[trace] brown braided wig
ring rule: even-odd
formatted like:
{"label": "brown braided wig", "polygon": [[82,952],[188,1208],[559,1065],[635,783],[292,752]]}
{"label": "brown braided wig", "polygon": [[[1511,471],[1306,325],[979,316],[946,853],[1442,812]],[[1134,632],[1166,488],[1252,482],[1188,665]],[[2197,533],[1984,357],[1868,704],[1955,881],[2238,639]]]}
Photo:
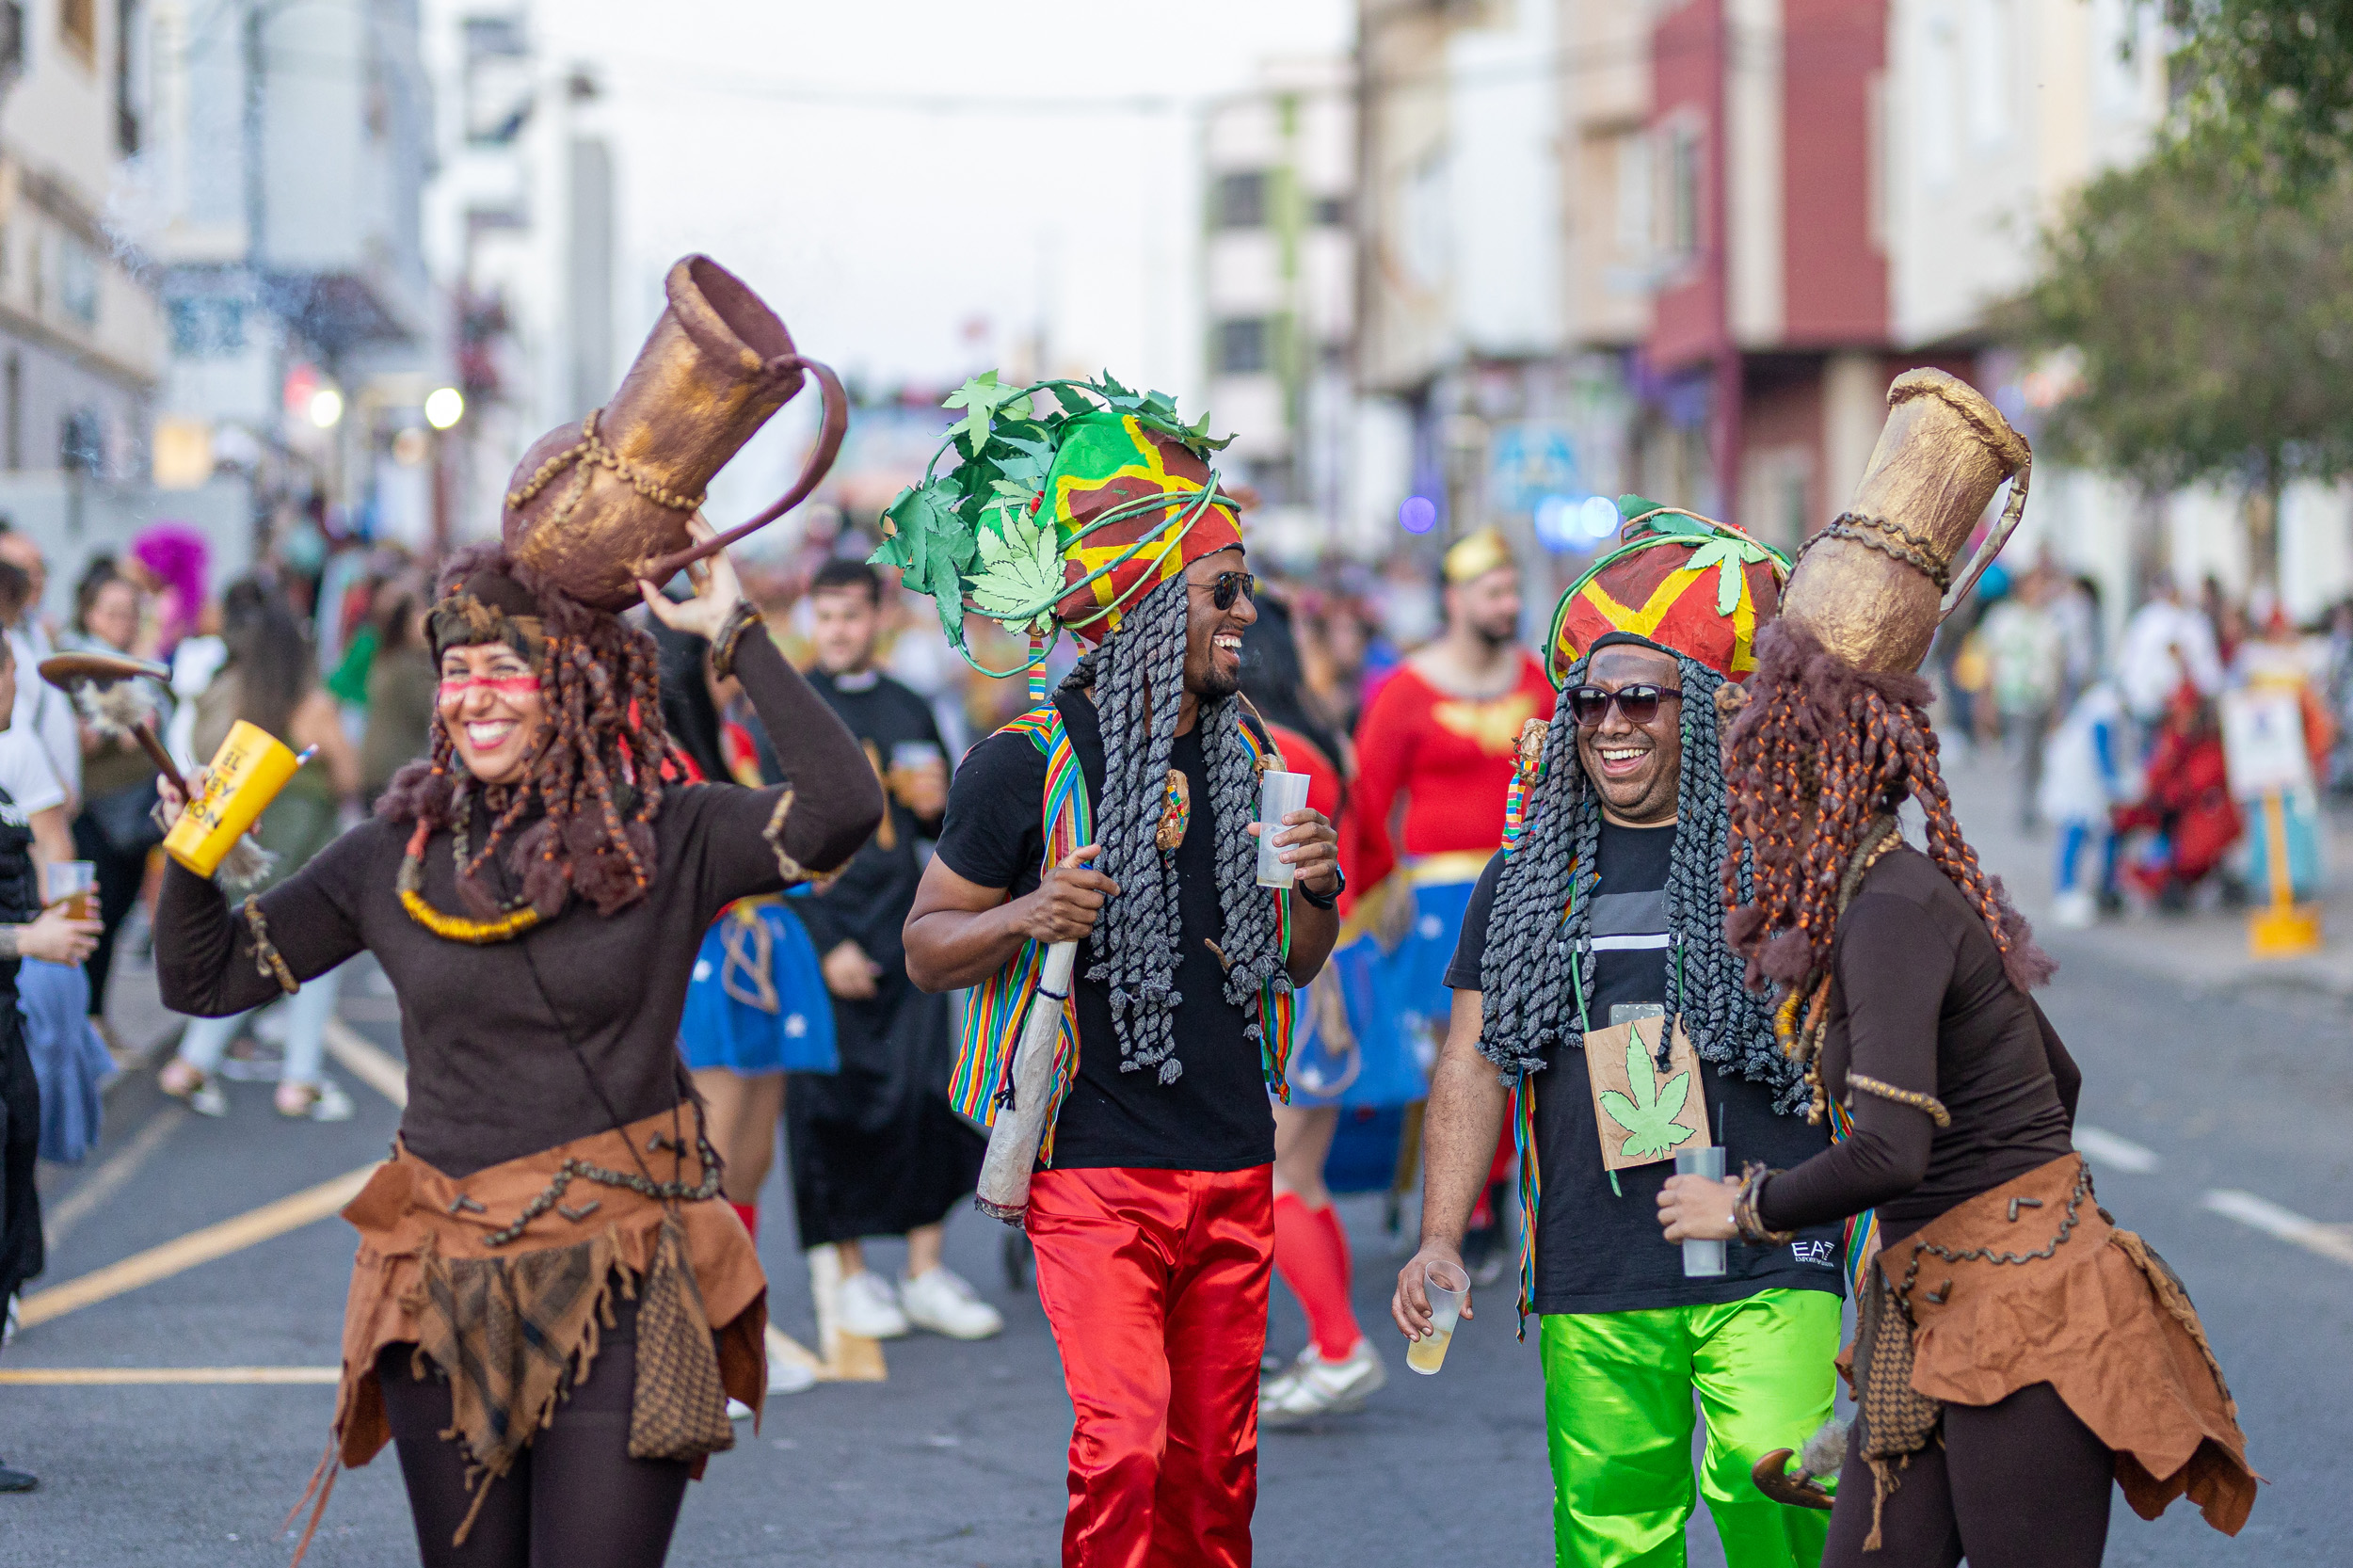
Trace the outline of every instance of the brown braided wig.
{"label": "brown braided wig", "polygon": [[[1929,855],[1983,919],[2021,995],[2047,981],[2055,969],[1997,878],[1986,874],[1961,831],[1938,766],[1938,739],[1928,719],[1929,685],[1912,674],[1861,671],[1828,651],[1801,625],[1775,621],[1756,638],[1757,669],[1745,685],[1746,702],[1729,729],[1726,763],[1731,815],[1721,881],[1731,943],[1749,962],[1752,985],[1767,978],[1793,987],[1829,970],[1841,876],[1870,823],[1912,796],[1925,808]],[[1753,898],[1740,902],[1743,848],[1753,852]]]}
{"label": "brown braided wig", "polygon": [[[460,870],[458,892],[474,915],[486,918],[499,912],[498,899],[478,874],[503,844],[527,901],[544,917],[553,917],[575,891],[601,915],[611,915],[641,898],[657,863],[651,824],[660,808],[659,767],[664,751],[656,644],[644,632],[574,600],[493,543],[456,552],[438,577],[431,625],[435,659],[447,648],[504,641],[531,662],[538,677],[547,723],[520,784],[483,792],[493,824]],[[396,774],[376,809],[389,821],[456,828],[458,801],[475,790],[436,708],[429,754]]]}

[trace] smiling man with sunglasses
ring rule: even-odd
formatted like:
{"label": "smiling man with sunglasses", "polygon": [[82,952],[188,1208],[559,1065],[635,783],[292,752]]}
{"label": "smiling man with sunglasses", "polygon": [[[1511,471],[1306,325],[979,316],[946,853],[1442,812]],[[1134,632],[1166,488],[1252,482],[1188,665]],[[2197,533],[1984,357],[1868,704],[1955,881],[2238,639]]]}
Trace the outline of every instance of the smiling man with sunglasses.
{"label": "smiling man with sunglasses", "polygon": [[[1751,1159],[1783,1168],[1823,1148],[1801,1069],[1778,1049],[1766,998],[1744,988],[1744,965],[1725,944],[1720,889],[1727,823],[1716,700],[1753,666],[1755,629],[1774,613],[1786,566],[1736,530],[1626,497],[1624,541],[1564,595],[1554,622],[1549,674],[1563,687],[1557,719],[1521,745],[1522,833],[1480,876],[1452,967],[1453,1020],[1428,1102],[1421,1249],[1401,1272],[1392,1312],[1409,1337],[1430,1331],[1424,1273],[1434,1262],[1460,1263],[1460,1240],[1507,1117],[1520,1144],[1526,1224],[1520,1309],[1539,1313],[1559,1562],[1587,1568],[1678,1563],[1696,1494],[1705,1492],[1731,1568],[1815,1568],[1828,1515],[1770,1501],[1750,1482],[1751,1466],[1767,1451],[1801,1446],[1829,1410],[1839,1324],[1839,1234],[1823,1227],[1774,1247],[1735,1247],[1721,1275],[1687,1278],[1679,1248],[1659,1241],[1655,1202],[1679,1147],[1726,1146],[1729,1170]],[[1708,1431],[1697,1488],[1690,1461],[1695,1393]]]}

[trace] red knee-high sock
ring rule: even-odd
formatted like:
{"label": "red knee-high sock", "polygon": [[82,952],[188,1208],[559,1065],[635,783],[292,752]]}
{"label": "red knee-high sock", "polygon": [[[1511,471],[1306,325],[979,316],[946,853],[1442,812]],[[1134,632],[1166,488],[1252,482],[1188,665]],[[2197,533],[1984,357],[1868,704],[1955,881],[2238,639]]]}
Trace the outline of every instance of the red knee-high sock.
{"label": "red knee-high sock", "polygon": [[729,1200],[730,1205],[754,1240],[757,1241],[759,1224],[759,1206],[755,1203],[739,1203]]}
{"label": "red knee-high sock", "polygon": [[1275,1268],[1303,1305],[1319,1352],[1327,1360],[1339,1360],[1351,1352],[1362,1336],[1349,1302],[1349,1256],[1330,1208],[1312,1212],[1296,1194],[1283,1193],[1274,1204]]}
{"label": "red knee-high sock", "polygon": [[[1327,1235],[1330,1247],[1339,1262],[1343,1303],[1349,1302],[1353,1288],[1353,1257],[1344,1229],[1338,1218],[1336,1206],[1328,1204],[1322,1208],[1312,1212]],[[1351,1324],[1354,1322],[1352,1306]]]}

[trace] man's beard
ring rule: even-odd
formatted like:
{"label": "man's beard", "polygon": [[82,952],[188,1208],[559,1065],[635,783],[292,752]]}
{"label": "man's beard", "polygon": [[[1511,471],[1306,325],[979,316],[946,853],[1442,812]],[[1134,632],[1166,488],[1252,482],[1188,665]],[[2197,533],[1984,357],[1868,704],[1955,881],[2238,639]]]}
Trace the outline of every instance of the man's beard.
{"label": "man's beard", "polygon": [[1500,627],[1475,623],[1471,629],[1488,653],[1498,652],[1514,644],[1518,636],[1517,624],[1513,622]]}
{"label": "man's beard", "polygon": [[1236,695],[1240,691],[1241,683],[1239,669],[1233,676],[1222,675],[1213,662],[1199,679],[1194,694],[1198,700],[1209,701],[1224,700]]}

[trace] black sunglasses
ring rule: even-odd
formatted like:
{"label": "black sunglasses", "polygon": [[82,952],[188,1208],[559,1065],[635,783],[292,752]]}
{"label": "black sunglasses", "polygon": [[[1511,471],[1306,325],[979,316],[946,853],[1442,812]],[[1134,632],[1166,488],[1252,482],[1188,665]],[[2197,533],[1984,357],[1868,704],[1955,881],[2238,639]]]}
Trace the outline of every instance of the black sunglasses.
{"label": "black sunglasses", "polygon": [[1230,610],[1238,597],[1249,597],[1255,600],[1257,581],[1254,574],[1245,570],[1230,570],[1220,573],[1209,584],[1188,583],[1189,588],[1210,592],[1214,608],[1220,611]]}
{"label": "black sunglasses", "polygon": [[1667,688],[1647,684],[1633,684],[1612,691],[1590,684],[1571,688],[1562,695],[1577,726],[1593,728],[1603,723],[1612,703],[1629,724],[1640,726],[1655,720],[1663,699],[1683,697],[1680,688]]}

